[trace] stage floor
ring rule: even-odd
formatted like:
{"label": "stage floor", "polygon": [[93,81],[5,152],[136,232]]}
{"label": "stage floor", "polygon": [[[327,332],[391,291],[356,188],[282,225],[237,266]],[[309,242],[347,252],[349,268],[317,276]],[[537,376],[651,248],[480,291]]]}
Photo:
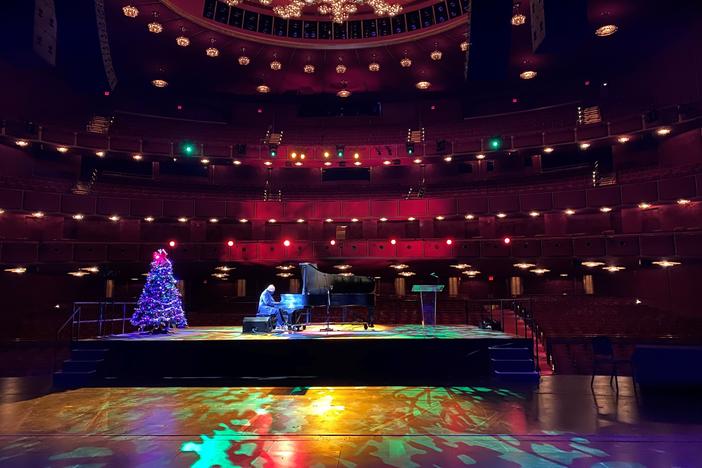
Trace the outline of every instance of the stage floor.
{"label": "stage floor", "polygon": [[335,339],[371,340],[380,339],[443,339],[456,340],[493,339],[515,339],[513,335],[466,325],[448,325],[426,326],[412,324],[392,326],[388,325],[375,325],[374,329],[364,330],[363,325],[332,325],[334,332],[320,331],[327,324],[309,324],[306,330],[298,332],[283,332],[264,334],[242,334],[242,326],[198,327],[190,327],[183,329],[177,329],[168,334],[154,335],[146,333],[129,333],[100,338],[98,340],[120,341],[127,340],[158,341],[220,341],[243,340],[302,340]]}
{"label": "stage floor", "polygon": [[619,393],[609,386],[607,377],[599,377],[592,391],[587,376],[554,376],[543,378],[539,388],[491,384],[449,387],[227,387],[205,388],[89,388],[45,394],[32,393],[14,379],[0,379],[0,465],[23,467],[162,467],[298,467],[350,467],[361,466],[406,467],[475,465],[489,467],[602,467],[699,467],[702,448],[702,413],[699,400],[670,399],[661,406],[641,406],[633,392],[630,378],[620,378]]}

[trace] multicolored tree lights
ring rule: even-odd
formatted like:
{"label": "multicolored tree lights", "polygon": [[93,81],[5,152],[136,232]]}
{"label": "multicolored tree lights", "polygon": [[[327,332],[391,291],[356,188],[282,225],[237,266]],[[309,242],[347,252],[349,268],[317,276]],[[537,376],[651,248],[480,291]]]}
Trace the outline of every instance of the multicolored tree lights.
{"label": "multicolored tree lights", "polygon": [[154,253],[150,271],[131,320],[132,324],[141,330],[153,333],[166,333],[170,327],[182,328],[188,325],[182,306],[181,295],[176,285],[176,281],[173,275],[173,268],[165,250],[160,249]]}

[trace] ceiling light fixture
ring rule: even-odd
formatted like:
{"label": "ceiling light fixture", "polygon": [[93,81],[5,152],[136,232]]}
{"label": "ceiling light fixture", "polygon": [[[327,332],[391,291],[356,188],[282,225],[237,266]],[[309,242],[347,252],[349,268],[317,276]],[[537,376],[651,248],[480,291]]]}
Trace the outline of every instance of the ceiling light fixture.
{"label": "ceiling light fixture", "polygon": [[626,269],[625,267],[619,266],[605,266],[607,267],[603,267],[603,270],[614,273],[615,272],[617,272]]}
{"label": "ceiling light fixture", "polygon": [[417,89],[424,90],[428,89],[431,87],[431,83],[427,81],[420,81],[415,84]]}
{"label": "ceiling light fixture", "polygon": [[249,57],[245,55],[245,48],[242,47],[242,56],[241,54],[238,58],[238,61],[239,65],[243,66],[247,66],[250,62],[250,58]]}
{"label": "ceiling light fixture", "polygon": [[158,13],[154,11],[153,16],[153,21],[147,24],[147,28],[149,32],[156,34],[162,33],[163,29],[163,25],[157,21]]}
{"label": "ceiling light fixture", "polygon": [[215,47],[214,46],[215,40],[216,39],[212,38],[210,47],[207,48],[205,52],[208,57],[214,58],[219,56],[219,51],[220,50]]}
{"label": "ceiling light fixture", "polygon": [[520,262],[521,263],[516,263],[512,265],[515,267],[524,270],[526,270],[535,266],[537,266],[535,264]]}
{"label": "ceiling light fixture", "polygon": [[17,146],[22,147],[27,147],[29,144],[29,142],[25,140],[16,140],[15,143]]}
{"label": "ceiling light fixture", "polygon": [[262,84],[256,87],[256,91],[261,94],[268,94],[270,91],[270,87],[264,84]]}
{"label": "ceiling light fixture", "polygon": [[655,265],[660,266],[664,268],[667,268],[679,265],[682,263],[678,262],[666,260],[659,260],[661,261],[657,261],[651,262]]}
{"label": "ceiling light fixture", "polygon": [[619,27],[613,24],[608,24],[600,27],[595,30],[595,35],[599,37],[606,37],[610,36],[614,34],[618,31]]}
{"label": "ceiling light fixture", "polygon": [[519,75],[522,80],[530,80],[536,78],[538,74],[536,71],[530,70],[526,70],[528,71],[524,71]]}
{"label": "ceiling light fixture", "polygon": [[336,24],[341,24],[348,20],[350,16],[358,11],[358,6],[365,5],[373,9],[375,15],[380,16],[388,16],[392,17],[398,14],[402,11],[402,6],[398,4],[389,3],[384,0],[285,0],[288,2],[273,8],[274,13],[284,19],[295,18],[302,16],[304,8],[308,6],[316,6],[319,14],[329,16]]}
{"label": "ceiling light fixture", "polygon": [[162,79],[155,79],[151,82],[154,87],[160,88],[164,88],[168,86],[168,82]]}
{"label": "ceiling light fixture", "polygon": [[467,52],[469,48],[469,43],[468,41],[464,41],[459,44],[459,47],[462,52]]}
{"label": "ceiling light fixture", "polygon": [[663,127],[656,130],[656,134],[660,136],[664,136],[668,135],[673,131],[669,128],[667,127]]}
{"label": "ceiling light fixture", "polygon": [[139,13],[139,9],[136,7],[131,5],[127,5],[122,8],[122,9],[124,16],[131,18],[135,18],[137,17]]}
{"label": "ceiling light fixture", "polygon": [[691,203],[691,200],[682,198],[680,199],[679,199],[675,202],[679,205],[687,205]]}
{"label": "ceiling light fixture", "polygon": [[604,262],[594,261],[585,261],[581,262],[581,265],[586,267],[588,268],[592,268],[604,265],[605,264]]}
{"label": "ceiling light fixture", "polygon": [[315,71],[315,66],[309,63],[308,63],[304,65],[303,69],[304,73],[309,74],[313,74]]}
{"label": "ceiling light fixture", "polygon": [[430,53],[430,57],[433,61],[437,61],[441,60],[443,55],[441,51],[438,48],[438,44],[436,41],[434,44],[434,50]]}
{"label": "ceiling light fixture", "polygon": [[412,64],[412,60],[407,56],[407,52],[405,49],[405,55],[400,61],[400,63],[401,67],[406,68],[412,67],[411,66]]}

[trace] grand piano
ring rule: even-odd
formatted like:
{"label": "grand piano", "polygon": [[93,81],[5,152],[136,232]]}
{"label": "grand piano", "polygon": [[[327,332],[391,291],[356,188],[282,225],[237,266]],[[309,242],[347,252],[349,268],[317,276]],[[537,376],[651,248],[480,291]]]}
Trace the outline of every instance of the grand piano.
{"label": "grand piano", "polygon": [[294,328],[301,328],[310,322],[310,317],[313,307],[324,307],[326,314],[325,320],[329,325],[330,309],[334,307],[367,307],[367,321],[361,322],[366,329],[374,326],[375,290],[375,281],[372,277],[358,276],[346,276],[321,272],[314,263],[300,263],[302,282],[302,292],[298,294],[281,294],[280,307],[290,315]]}

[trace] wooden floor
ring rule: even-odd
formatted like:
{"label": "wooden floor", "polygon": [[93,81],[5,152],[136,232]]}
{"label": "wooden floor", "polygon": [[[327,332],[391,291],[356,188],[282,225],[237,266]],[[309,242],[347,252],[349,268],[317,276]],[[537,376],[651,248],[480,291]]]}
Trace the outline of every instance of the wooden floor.
{"label": "wooden floor", "polygon": [[517,387],[496,383],[462,387],[352,387],[120,388],[93,388],[47,393],[44,380],[0,379],[0,466],[84,466],[99,467],[164,466],[224,467],[241,466],[455,466],[465,464],[493,467],[688,467],[699,466],[702,450],[702,407],[699,401],[674,399],[655,402],[637,401],[628,378],[621,379],[618,396],[605,377],[599,377],[593,394],[586,376],[551,376],[543,378],[539,387]]}

